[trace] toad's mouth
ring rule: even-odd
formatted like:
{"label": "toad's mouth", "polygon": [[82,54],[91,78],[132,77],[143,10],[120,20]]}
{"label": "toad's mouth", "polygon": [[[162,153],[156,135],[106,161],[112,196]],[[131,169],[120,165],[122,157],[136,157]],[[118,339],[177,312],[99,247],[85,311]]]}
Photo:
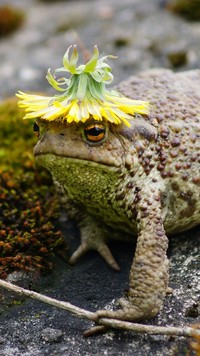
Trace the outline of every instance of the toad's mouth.
{"label": "toad's mouth", "polygon": [[71,165],[82,166],[89,166],[101,170],[109,169],[111,171],[118,171],[119,173],[119,167],[114,165],[110,162],[99,161],[86,158],[79,157],[75,156],[73,157],[65,155],[62,155],[50,152],[34,152],[34,155],[38,163],[46,168],[50,171],[56,169],[56,167],[62,169],[66,169],[70,167]]}
{"label": "toad's mouth", "polygon": [[90,163],[95,163],[96,165],[100,164],[104,166],[118,168],[122,167],[124,164],[124,150],[117,147],[112,148],[112,150],[104,146],[103,148],[98,146],[94,147],[88,146],[90,145],[85,145],[81,147],[70,142],[66,144],[66,142],[62,143],[60,142],[55,144],[55,143],[52,139],[51,143],[49,137],[49,141],[41,139],[35,146],[33,152],[34,156],[36,157],[38,161],[43,161],[45,156],[49,155],[53,157],[57,157],[57,159],[62,158],[68,160],[73,160]]}

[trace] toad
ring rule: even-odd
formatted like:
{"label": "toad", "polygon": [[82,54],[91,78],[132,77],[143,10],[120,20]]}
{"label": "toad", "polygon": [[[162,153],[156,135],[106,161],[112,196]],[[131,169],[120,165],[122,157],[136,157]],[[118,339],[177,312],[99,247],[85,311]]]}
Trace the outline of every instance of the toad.
{"label": "toad", "polygon": [[[99,57],[98,47],[94,46],[93,56],[84,64],[77,66],[78,58],[77,46],[69,47],[63,57],[63,67],[56,69],[53,76],[48,69],[47,79],[52,86],[63,94],[48,97],[20,92],[16,95],[22,100],[18,104],[26,110],[25,119],[36,119],[34,126],[40,139],[34,149],[34,154],[38,162],[50,171],[57,186],[66,195],[65,206],[69,217],[75,220],[80,230],[81,242],[80,246],[73,254],[69,262],[74,263],[90,249],[97,250],[109,265],[117,271],[119,267],[107,245],[108,238],[120,235],[123,240],[128,233],[131,239],[137,239],[136,249],[130,272],[130,286],[127,299],[121,299],[121,309],[115,311],[101,310],[95,313],[96,320],[102,317],[137,321],[155,316],[160,310],[167,292],[169,275],[168,268],[169,264],[167,256],[168,240],[167,235],[187,230],[200,223],[200,96],[199,92],[200,80],[200,70],[177,73],[163,69],[146,71],[123,82],[114,90],[107,90],[106,85],[112,82],[111,67],[105,62],[109,56]],[[64,76],[56,79],[56,73],[65,72],[71,75],[69,79]]]}
{"label": "toad", "polygon": [[101,310],[96,312],[97,319],[103,317],[136,321],[153,317],[160,311],[167,291],[169,275],[168,270],[169,262],[167,256],[168,236],[191,228],[200,223],[200,95],[199,91],[200,71],[196,70],[180,73],[174,73],[169,70],[162,69],[146,71],[119,84],[117,90],[127,97],[150,102],[150,115],[136,114],[130,122],[130,128],[122,122],[116,125],[104,120],[94,120],[92,116],[85,122],[73,123],[50,121],[39,118],[36,122],[36,128],[39,132],[39,140],[34,149],[34,154],[38,162],[50,171],[56,183],[61,187],[67,196],[66,209],[70,217],[76,221],[81,233],[81,244],[71,257],[71,262],[74,263],[91,248],[97,250],[109,265],[116,270],[119,268],[106,243],[112,229],[121,234],[122,240],[125,232],[133,239],[137,238],[136,250],[130,272],[128,299],[120,299],[121,309],[115,311]]}

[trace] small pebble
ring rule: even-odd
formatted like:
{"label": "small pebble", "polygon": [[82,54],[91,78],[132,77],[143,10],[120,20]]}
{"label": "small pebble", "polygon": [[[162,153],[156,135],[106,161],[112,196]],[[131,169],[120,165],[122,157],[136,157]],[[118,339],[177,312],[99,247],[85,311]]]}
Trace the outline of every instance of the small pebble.
{"label": "small pebble", "polygon": [[59,343],[61,341],[63,334],[61,330],[50,328],[47,328],[43,329],[43,330],[41,334],[41,338],[45,341],[49,343]]}

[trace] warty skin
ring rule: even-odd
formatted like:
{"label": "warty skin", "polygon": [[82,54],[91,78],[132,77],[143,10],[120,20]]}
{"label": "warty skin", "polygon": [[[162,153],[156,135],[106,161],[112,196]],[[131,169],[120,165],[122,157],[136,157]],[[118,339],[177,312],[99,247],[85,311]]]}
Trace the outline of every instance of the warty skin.
{"label": "warty skin", "polygon": [[[137,237],[137,245],[130,273],[128,300],[121,299],[121,309],[116,311],[101,310],[96,312],[96,318],[108,317],[124,320],[140,320],[153,317],[160,311],[167,291],[169,278],[167,253],[168,243],[167,235],[187,230],[200,223],[200,71],[196,70],[176,74],[168,70],[161,69],[144,72],[120,84],[117,89],[124,95],[134,99],[149,100],[151,107],[150,115],[146,117],[138,116],[131,121],[131,128],[124,125],[113,125],[106,122],[97,122],[92,119],[85,123],[75,124],[60,123],[37,120],[40,130],[39,140],[34,149],[34,154],[39,162],[50,171],[57,185],[62,188],[66,195],[66,210],[69,216],[76,221],[81,233],[81,245],[71,258],[73,264],[78,258],[90,249],[96,249],[113,269],[119,268],[106,244],[109,237],[112,229],[124,238],[124,232],[133,238]],[[104,135],[101,140],[93,142],[87,139],[99,124]]]}

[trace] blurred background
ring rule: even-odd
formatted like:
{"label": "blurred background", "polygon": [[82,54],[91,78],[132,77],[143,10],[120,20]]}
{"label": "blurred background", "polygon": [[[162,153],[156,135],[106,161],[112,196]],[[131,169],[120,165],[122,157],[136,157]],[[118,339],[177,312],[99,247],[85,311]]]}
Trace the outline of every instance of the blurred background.
{"label": "blurred background", "polygon": [[200,0],[82,0],[0,0],[0,98],[11,96],[18,90],[52,91],[45,78],[48,67],[54,69],[62,65],[62,57],[68,46],[75,43],[86,47],[90,52],[96,43],[101,54],[112,54],[118,56],[118,60],[112,60],[112,65],[114,76],[114,84],[125,79],[130,75],[142,70],[155,67],[163,67],[172,69],[177,71],[200,67]]}

